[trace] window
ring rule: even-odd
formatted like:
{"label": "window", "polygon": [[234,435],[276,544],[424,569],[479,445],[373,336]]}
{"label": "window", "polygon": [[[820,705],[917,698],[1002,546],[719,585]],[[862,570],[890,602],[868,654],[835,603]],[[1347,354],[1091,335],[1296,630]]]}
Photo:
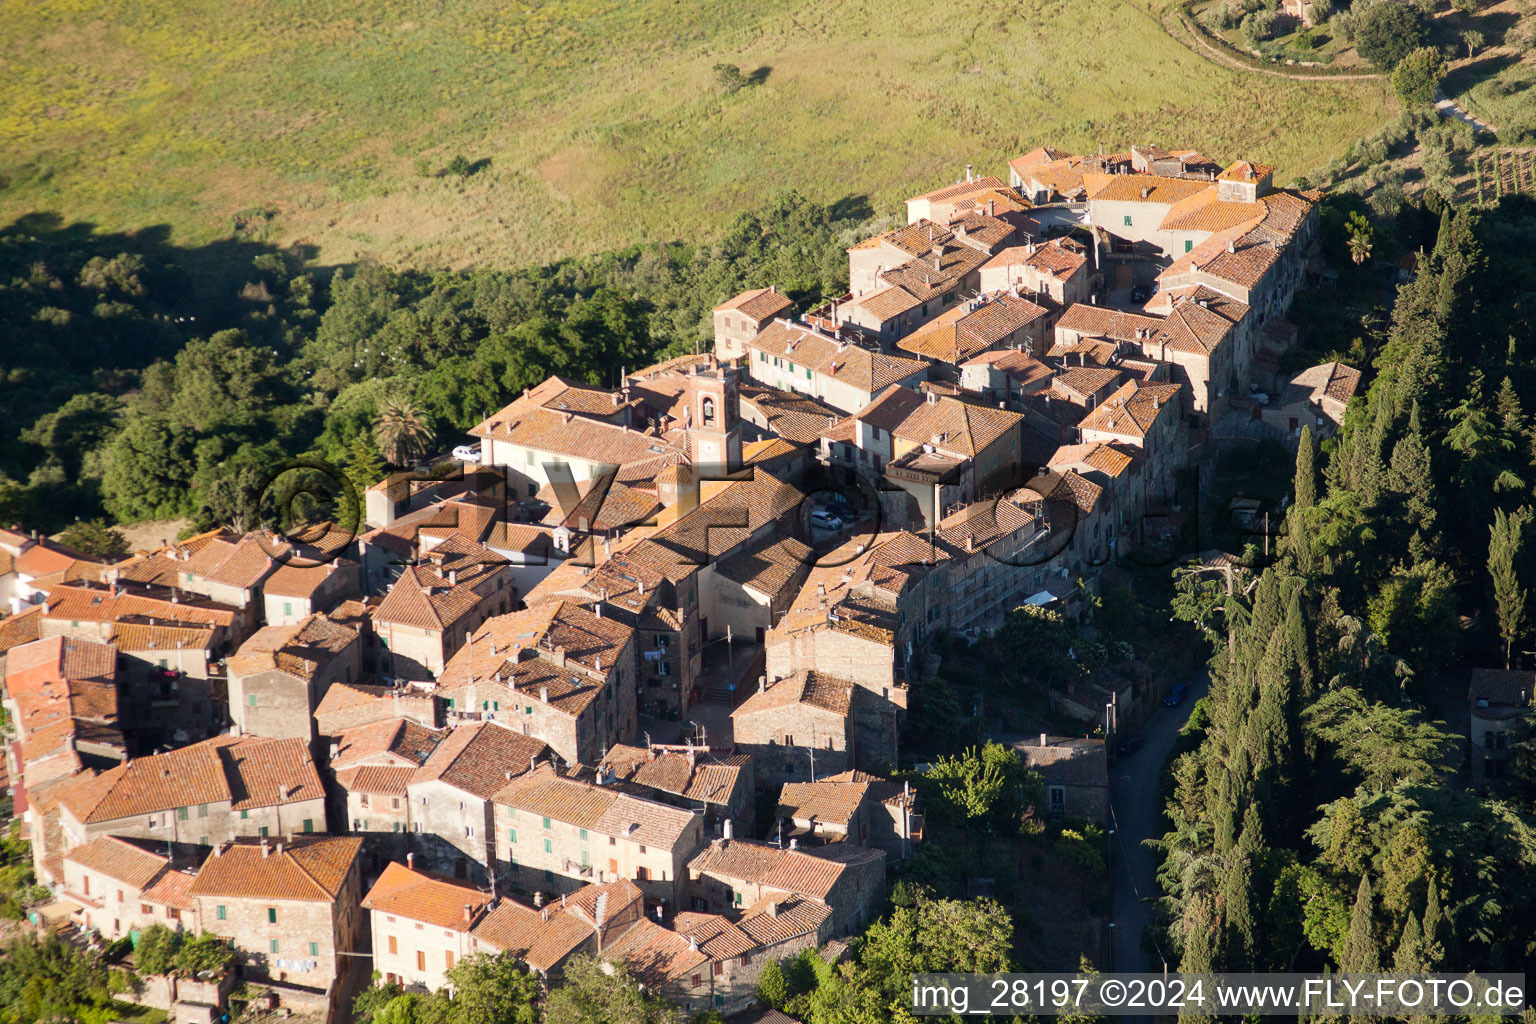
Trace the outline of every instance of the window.
{"label": "window", "polygon": [[508,842],[512,844],[517,844],[517,832],[515,828],[509,828],[508,833]]}
{"label": "window", "polygon": [[361,807],[368,808],[370,805],[370,798],[368,793],[361,793],[359,799]]}
{"label": "window", "polygon": [[312,941],[309,944],[309,954],[312,956],[319,956],[319,946],[318,942]]}
{"label": "window", "polygon": [[225,905],[216,905],[216,920],[226,920],[227,916],[227,909]]}
{"label": "window", "polygon": [[584,849],[581,852],[581,863],[582,867],[590,867],[589,852]]}
{"label": "window", "polygon": [[741,966],[750,966],[752,958],[750,953],[744,953],[740,960]]}
{"label": "window", "polygon": [[551,821],[550,817],[546,816],[542,818],[542,827],[547,830],[551,829]]}
{"label": "window", "polygon": [[588,831],[584,828],[579,830],[579,836],[582,841],[588,841]]}
{"label": "window", "polygon": [[269,907],[267,910],[267,918],[269,923],[277,923],[277,909]]}
{"label": "window", "polygon": [[619,871],[618,863],[617,859],[611,858],[609,860],[609,872],[616,876],[618,875]]}
{"label": "window", "polygon": [[143,915],[151,915],[153,911],[150,905],[141,903],[140,908],[140,913]]}
{"label": "window", "polygon": [[1123,219],[1124,219],[1124,226],[1132,226],[1132,219],[1131,215],[1125,215]]}
{"label": "window", "polygon": [[1184,251],[1187,253],[1192,251],[1193,245],[1193,241],[1189,239],[1186,239],[1184,245]]}
{"label": "window", "polygon": [[723,976],[723,963],[719,962],[715,962],[712,966],[712,973],[714,977],[719,977]]}
{"label": "window", "polygon": [[691,985],[696,988],[701,986],[702,982],[702,976],[699,974],[694,974],[691,979]]}
{"label": "window", "polygon": [[185,807],[177,808],[177,820],[181,821],[188,820],[189,814],[189,808]]}
{"label": "window", "polygon": [[270,940],[270,952],[276,955],[279,951],[279,940],[275,938]]}
{"label": "window", "polygon": [[398,953],[397,937],[392,935],[388,937],[388,949],[389,953],[394,954]]}
{"label": "window", "polygon": [[552,845],[551,840],[547,838],[543,840],[544,852],[547,853],[552,853]]}
{"label": "window", "polygon": [[1061,813],[1065,811],[1065,788],[1062,786],[1051,786],[1049,791],[1050,809],[1053,813]]}
{"label": "window", "polygon": [[241,820],[244,820],[248,819],[248,810],[241,810],[240,815]]}
{"label": "window", "polygon": [[545,869],[543,873],[546,883],[554,883],[554,875],[552,871],[553,870]]}
{"label": "window", "polygon": [[257,707],[257,697],[254,693],[249,695],[248,696],[248,707]]}
{"label": "window", "polygon": [[269,837],[269,830],[267,826],[260,826],[259,831],[260,837],[265,838]]}
{"label": "window", "polygon": [[417,969],[423,971],[426,969],[425,959],[425,955],[424,951],[418,950],[416,956]]}
{"label": "window", "polygon": [[454,953],[450,950],[444,952],[445,960],[445,969],[450,970],[454,967]]}

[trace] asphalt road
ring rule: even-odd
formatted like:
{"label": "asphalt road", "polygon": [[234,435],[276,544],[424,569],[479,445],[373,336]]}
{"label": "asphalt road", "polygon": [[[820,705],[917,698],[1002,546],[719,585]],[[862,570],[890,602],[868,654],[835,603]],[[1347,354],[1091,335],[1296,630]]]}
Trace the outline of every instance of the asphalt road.
{"label": "asphalt road", "polygon": [[1144,745],[1129,757],[1118,758],[1111,770],[1112,827],[1110,863],[1113,893],[1111,960],[1100,969],[1115,972],[1163,971],[1163,963],[1142,950],[1142,935],[1151,918],[1150,902],[1160,895],[1156,885],[1153,852],[1142,844],[1144,840],[1161,834],[1158,780],[1161,767],[1171,752],[1196,700],[1205,694],[1210,680],[1203,665],[1188,681],[1189,689],[1180,705],[1172,708],[1160,707],[1140,732]]}

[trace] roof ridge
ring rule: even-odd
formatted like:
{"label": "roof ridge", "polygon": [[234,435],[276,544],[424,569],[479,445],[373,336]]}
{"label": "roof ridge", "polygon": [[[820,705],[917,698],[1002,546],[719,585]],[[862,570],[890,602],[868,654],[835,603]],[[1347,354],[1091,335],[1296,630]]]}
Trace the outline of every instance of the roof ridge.
{"label": "roof ridge", "polygon": [[[290,861],[319,891],[324,896],[334,896],[294,855],[295,849],[291,844],[287,854]],[[292,844],[292,836],[288,841]]]}

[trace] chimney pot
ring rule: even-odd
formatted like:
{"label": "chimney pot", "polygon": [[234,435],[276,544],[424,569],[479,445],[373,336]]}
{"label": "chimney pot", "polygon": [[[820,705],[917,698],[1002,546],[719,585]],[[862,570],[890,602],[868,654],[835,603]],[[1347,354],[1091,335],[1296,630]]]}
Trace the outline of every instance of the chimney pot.
{"label": "chimney pot", "polygon": [[1046,732],[1041,732],[1039,738],[1041,747],[1043,748],[1048,746],[1048,737]]}
{"label": "chimney pot", "polygon": [[408,852],[406,858],[408,869],[414,870],[414,852]]}

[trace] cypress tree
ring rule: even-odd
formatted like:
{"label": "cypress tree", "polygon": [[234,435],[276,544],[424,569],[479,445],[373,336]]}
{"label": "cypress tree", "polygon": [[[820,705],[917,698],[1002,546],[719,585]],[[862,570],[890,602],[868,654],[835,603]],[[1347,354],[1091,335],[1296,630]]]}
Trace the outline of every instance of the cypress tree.
{"label": "cypress tree", "polygon": [[1425,970],[1422,932],[1417,915],[1410,912],[1404,925],[1394,957],[1393,970],[1402,973],[1417,973]]}
{"label": "cypress tree", "polygon": [[1380,961],[1379,951],[1372,929],[1372,893],[1368,875],[1363,873],[1351,913],[1349,928],[1340,957],[1339,967],[1342,972],[1353,973],[1373,973],[1379,969]]}
{"label": "cypress tree", "polygon": [[1315,505],[1317,498],[1317,481],[1315,464],[1316,456],[1316,445],[1309,425],[1304,425],[1301,431],[1295,467],[1294,496],[1294,509],[1306,509]]}
{"label": "cypress tree", "polygon": [[1503,642],[1506,668],[1510,667],[1513,645],[1523,631],[1525,621],[1527,590],[1522,584],[1518,567],[1521,561],[1524,533],[1530,514],[1527,508],[1523,507],[1511,516],[1500,509],[1494,509],[1494,521],[1490,531],[1488,566],[1496,608],[1500,636]]}
{"label": "cypress tree", "polygon": [[1426,905],[1422,925],[1423,958],[1428,969],[1433,970],[1438,969],[1444,955],[1443,917],[1438,881],[1431,875],[1426,896]]}

